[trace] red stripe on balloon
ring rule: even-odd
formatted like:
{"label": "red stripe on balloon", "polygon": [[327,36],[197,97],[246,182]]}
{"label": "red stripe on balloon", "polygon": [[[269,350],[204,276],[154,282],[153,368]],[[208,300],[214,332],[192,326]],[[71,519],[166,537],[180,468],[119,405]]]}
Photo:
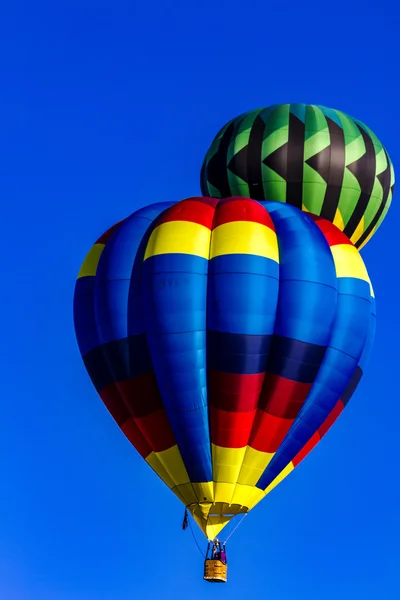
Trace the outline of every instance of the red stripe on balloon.
{"label": "red stripe on balloon", "polygon": [[211,433],[211,442],[216,445],[228,448],[241,448],[246,446],[251,432],[256,411],[248,412],[237,412],[225,411],[210,405],[209,414]]}
{"label": "red stripe on balloon", "polygon": [[344,409],[343,401],[339,400],[333,409],[319,429],[313,435],[310,439],[292,461],[294,467],[296,467],[313,449],[327,432],[334,423],[338,417]]}
{"label": "red stripe on balloon", "polygon": [[140,454],[147,452],[146,456],[152,451],[158,452],[170,448],[175,445],[176,441],[165,411],[162,405],[157,386],[153,374],[149,373],[126,381],[112,384],[100,392],[100,397],[122,430]]}
{"label": "red stripe on balloon", "polygon": [[259,404],[259,408],[276,417],[287,419],[294,419],[297,415],[303,405],[313,384],[297,382],[272,373],[266,373]]}
{"label": "red stripe on balloon", "polygon": [[274,416],[267,413],[261,410],[257,410],[253,430],[249,442],[249,446],[261,452],[274,453],[278,450],[279,447],[294,421],[294,419],[287,419]]}
{"label": "red stripe on balloon", "polygon": [[344,409],[344,405],[342,401],[343,400],[339,400],[333,409],[324,422],[318,430],[321,437],[322,438],[332,426]]}
{"label": "red stripe on balloon", "polygon": [[332,223],[316,215],[308,214],[309,217],[311,217],[323,234],[327,241],[330,246],[341,244],[345,244],[354,245],[345,234],[341,231]]}
{"label": "red stripe on balloon", "polygon": [[256,409],[262,388],[264,379],[264,373],[254,374],[234,374],[210,369],[208,377],[209,404],[225,411],[236,411],[240,412],[253,411]]}
{"label": "red stripe on balloon", "polygon": [[317,445],[321,438],[317,430],[312,436],[299,453],[293,458],[292,462],[294,467],[295,467],[310,453],[313,448]]}
{"label": "red stripe on balloon", "polygon": [[153,452],[160,452],[168,449],[176,445],[176,441],[164,408],[149,415],[135,419],[135,423]]}
{"label": "red stripe on balloon", "polygon": [[131,416],[136,417],[142,417],[163,408],[163,405],[155,377],[154,372],[151,372],[142,374],[131,379],[115,383],[130,412]]}
{"label": "red stripe on balloon", "polygon": [[167,222],[178,221],[185,221],[199,224],[205,226],[211,230],[213,222],[215,210],[215,207],[218,201],[217,199],[209,198],[193,197],[181,201],[175,204],[166,210],[157,222],[157,226]]}
{"label": "red stripe on balloon", "polygon": [[102,390],[99,394],[104,404],[116,422],[120,427],[131,417],[130,411],[124,402],[118,389],[115,383],[112,383]]}
{"label": "red stripe on balloon", "polygon": [[121,429],[131,443],[143,458],[146,458],[152,451],[151,447],[144,438],[134,419],[131,418],[122,425]]}
{"label": "red stripe on balloon", "polygon": [[239,197],[232,197],[221,200],[218,204],[215,214],[213,229],[219,226],[230,222],[243,221],[248,221],[263,224],[275,232],[275,227],[269,214],[265,208],[255,200]]}

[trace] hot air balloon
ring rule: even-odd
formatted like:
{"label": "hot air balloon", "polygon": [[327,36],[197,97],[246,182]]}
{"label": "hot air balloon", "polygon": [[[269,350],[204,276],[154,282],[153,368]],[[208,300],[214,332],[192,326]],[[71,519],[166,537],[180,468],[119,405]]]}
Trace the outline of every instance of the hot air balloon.
{"label": "hot air balloon", "polygon": [[321,106],[301,104],[280,104],[244,113],[228,122],[216,136],[206,154],[201,171],[201,189],[203,195],[221,198],[238,195],[252,198],[286,202],[303,210],[320,216],[332,222],[350,238],[357,248],[361,248],[371,237],[383,221],[391,203],[394,186],[394,171],[389,155],[375,135],[366,125],[342,112]]}
{"label": "hot air balloon", "polygon": [[[84,364],[102,401],[133,446],[188,510],[210,542],[234,516],[246,514],[300,463],[341,414],[361,379],[373,339],[375,323],[375,300],[370,280],[360,254],[345,234],[329,221],[305,213],[288,204],[237,197],[224,199],[197,197],[174,203],[159,203],[138,210],[100,237],[90,250],[79,272],[74,295],[74,319],[77,338]],[[226,581],[226,569],[218,571],[218,562],[206,563],[206,580]]]}

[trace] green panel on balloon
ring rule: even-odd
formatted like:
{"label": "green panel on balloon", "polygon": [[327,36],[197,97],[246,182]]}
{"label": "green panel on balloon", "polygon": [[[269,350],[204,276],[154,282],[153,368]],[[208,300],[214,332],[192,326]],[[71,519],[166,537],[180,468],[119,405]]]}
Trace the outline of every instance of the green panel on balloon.
{"label": "green panel on balloon", "polygon": [[317,133],[324,131],[328,131],[328,125],[325,117],[322,111],[317,107],[307,106],[306,120],[305,141],[312,137]]}
{"label": "green panel on balloon", "polygon": [[[306,164],[309,161],[315,156],[321,153],[325,150],[325,152],[330,154],[330,150],[331,138],[328,128],[327,128],[317,132],[313,131],[309,138],[305,140],[304,147],[304,160]],[[318,174],[316,170],[316,174]]]}
{"label": "green panel on balloon", "polygon": [[358,248],[362,247],[378,229],[388,211],[392,199],[395,180],[393,166],[386,150],[371,129],[361,122],[340,111],[321,106],[301,104],[279,104],[244,113],[227,123],[216,136],[206,154],[201,171],[201,188],[203,195],[222,198],[238,195],[260,200],[276,200],[285,202],[334,222]]}
{"label": "green panel on balloon", "polygon": [[371,223],[380,206],[381,203],[380,196],[376,195],[372,195],[371,197],[365,213],[364,216],[364,227],[367,228]]}
{"label": "green panel on balloon", "polygon": [[343,182],[340,195],[338,207],[345,226],[347,225],[357,206],[361,194],[361,190],[358,182],[355,176],[350,171],[346,169],[344,173]]}
{"label": "green panel on balloon", "polygon": [[280,105],[276,105],[260,111],[263,116],[264,114],[264,110],[268,110],[268,119],[269,120],[265,121],[266,125],[266,137],[270,132],[278,130],[282,128],[288,128],[290,109],[290,104],[282,104]]}
{"label": "green panel on balloon", "polygon": [[261,157],[262,159],[261,164],[265,165],[267,157],[276,152],[279,148],[286,147],[288,140],[288,129],[286,126],[285,128],[281,128],[274,131],[268,132],[268,136],[263,140],[261,151]]}
{"label": "green panel on balloon", "polygon": [[325,196],[327,186],[323,178],[306,164],[304,165],[303,192],[303,210],[315,214],[320,214]]}

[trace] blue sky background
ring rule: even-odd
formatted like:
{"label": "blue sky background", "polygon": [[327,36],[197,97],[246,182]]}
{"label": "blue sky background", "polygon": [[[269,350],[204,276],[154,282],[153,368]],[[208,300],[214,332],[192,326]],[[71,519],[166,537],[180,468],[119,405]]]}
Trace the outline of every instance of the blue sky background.
{"label": "blue sky background", "polygon": [[6,600],[151,600],[262,597],[279,600],[398,599],[399,566],[400,498],[398,447],[400,410],[398,378],[399,204],[397,193],[385,223],[363,252],[377,295],[378,327],[374,349],[365,378],[343,416],[309,458],[249,515],[230,543],[230,583],[216,588],[202,582],[202,560],[189,531],[181,532],[182,505],[148,469],[113,423],[87,378],[75,341],[72,316],[74,282],[82,260],[94,239],[112,224],[143,205],[163,200],[176,200],[199,193],[199,167],[205,151],[217,130],[230,118],[248,109],[279,102],[310,102],[338,108],[368,123],[387,147],[396,168],[400,163],[398,9],[396,1],[381,0],[369,10],[362,2],[281,2],[254,0],[203,0],[199,2],[70,0],[23,2],[14,0],[0,7],[0,156],[2,212],[1,313],[0,538],[0,598]]}

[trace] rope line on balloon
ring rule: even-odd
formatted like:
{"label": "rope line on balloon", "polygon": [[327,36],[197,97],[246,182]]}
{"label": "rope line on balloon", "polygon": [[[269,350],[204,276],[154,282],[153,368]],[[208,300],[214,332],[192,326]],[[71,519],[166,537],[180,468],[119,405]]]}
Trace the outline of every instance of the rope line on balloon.
{"label": "rope line on balloon", "polygon": [[244,519],[248,514],[249,513],[244,513],[239,521],[235,527],[226,539],[224,543],[225,545],[231,537],[242,523]]}
{"label": "rope line on balloon", "polygon": [[191,520],[188,514],[188,512],[186,508],[185,511],[182,527],[184,531],[187,528],[188,524],[193,538],[199,551],[203,558],[204,560],[206,556],[202,550],[197,540],[194,532],[192,526]]}

